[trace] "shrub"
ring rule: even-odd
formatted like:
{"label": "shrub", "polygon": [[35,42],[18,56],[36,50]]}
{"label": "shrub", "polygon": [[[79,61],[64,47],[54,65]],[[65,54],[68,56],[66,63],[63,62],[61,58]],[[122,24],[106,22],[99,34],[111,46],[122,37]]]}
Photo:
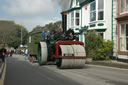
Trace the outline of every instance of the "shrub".
{"label": "shrub", "polygon": [[104,39],[103,43],[103,47],[98,49],[97,50],[96,61],[97,59],[104,60],[109,60],[111,58],[109,57],[111,52],[112,52],[113,48],[113,44],[112,41],[109,40],[105,41]]}
{"label": "shrub", "polygon": [[86,36],[87,44],[85,47],[87,56],[93,58],[95,60],[107,60],[111,59],[109,58],[110,54],[111,53],[113,49],[113,45],[112,41],[108,40],[107,41],[103,40],[101,36],[96,33],[96,31],[92,30],[94,31],[89,31]]}

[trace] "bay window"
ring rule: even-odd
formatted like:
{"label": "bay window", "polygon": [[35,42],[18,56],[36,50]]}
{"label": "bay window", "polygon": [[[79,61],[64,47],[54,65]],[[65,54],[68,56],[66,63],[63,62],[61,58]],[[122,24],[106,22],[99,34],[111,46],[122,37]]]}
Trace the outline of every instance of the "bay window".
{"label": "bay window", "polygon": [[123,13],[128,12],[128,0],[121,0],[121,5],[120,3],[121,7],[120,5],[121,9],[121,13]]}
{"label": "bay window", "polygon": [[127,23],[126,34],[126,50],[128,50],[128,25]]}
{"label": "bay window", "polygon": [[[90,3],[90,22],[98,20],[104,20],[104,0],[95,0],[94,2]],[[97,1],[97,2],[96,3],[96,1]]]}
{"label": "bay window", "polygon": [[77,10],[76,13],[76,17],[75,20],[76,18],[75,24],[76,22],[76,26],[79,26],[79,18],[80,18],[79,14],[79,10]]}
{"label": "bay window", "polygon": [[120,34],[120,50],[123,51],[128,51],[128,24],[121,24],[121,28],[120,31],[121,29]]}
{"label": "bay window", "polygon": [[75,11],[71,12],[71,26],[74,26],[74,12]]}
{"label": "bay window", "polygon": [[104,19],[104,15],[103,17],[104,13],[104,0],[98,0],[98,20],[103,20]]}
{"label": "bay window", "polygon": [[96,19],[96,2],[95,1],[91,3],[90,6],[90,21],[95,21]]}

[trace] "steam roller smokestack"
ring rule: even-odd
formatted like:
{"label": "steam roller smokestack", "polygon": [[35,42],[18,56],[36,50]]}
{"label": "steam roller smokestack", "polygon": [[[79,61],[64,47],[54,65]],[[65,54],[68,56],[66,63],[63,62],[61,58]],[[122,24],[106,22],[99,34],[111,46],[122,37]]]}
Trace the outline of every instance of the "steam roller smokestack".
{"label": "steam roller smokestack", "polygon": [[62,17],[62,24],[63,32],[66,32],[67,30],[67,12],[65,11],[61,13]]}

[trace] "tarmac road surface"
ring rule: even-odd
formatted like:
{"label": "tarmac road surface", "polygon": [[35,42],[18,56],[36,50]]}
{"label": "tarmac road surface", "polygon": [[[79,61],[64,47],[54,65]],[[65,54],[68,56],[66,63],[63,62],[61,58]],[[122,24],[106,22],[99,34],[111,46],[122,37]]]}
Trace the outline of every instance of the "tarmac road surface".
{"label": "tarmac road surface", "polygon": [[25,61],[24,62],[24,58],[19,58],[17,57],[21,57],[23,56],[18,56],[14,55],[16,56],[12,56],[12,58],[8,58],[7,61],[7,68],[6,72],[5,81],[4,85],[80,85],[80,84],[67,78],[68,77],[64,77],[64,76],[57,73],[44,67],[40,66],[36,65],[38,66],[35,66]]}
{"label": "tarmac road surface", "polygon": [[7,61],[7,68],[5,80],[5,84],[3,85],[128,85],[128,71],[127,69],[123,69],[108,67],[93,65],[87,65],[87,63],[83,69],[59,69],[54,65],[50,65],[40,66],[36,63],[31,63],[26,60],[24,60],[24,56],[15,55],[11,58],[8,58]]}

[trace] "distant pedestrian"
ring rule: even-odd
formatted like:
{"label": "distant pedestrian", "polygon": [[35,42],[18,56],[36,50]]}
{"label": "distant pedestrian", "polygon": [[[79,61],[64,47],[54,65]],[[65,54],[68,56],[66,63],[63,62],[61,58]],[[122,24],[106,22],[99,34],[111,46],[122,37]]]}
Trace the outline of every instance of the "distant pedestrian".
{"label": "distant pedestrian", "polygon": [[25,49],[25,60],[28,59],[28,49]]}
{"label": "distant pedestrian", "polygon": [[0,57],[2,60],[2,62],[5,62],[6,50],[4,47],[1,49],[0,50]]}
{"label": "distant pedestrian", "polygon": [[10,52],[10,56],[11,58],[14,52],[13,48],[11,48]]}
{"label": "distant pedestrian", "polygon": [[9,54],[9,50],[7,50],[6,52],[7,58]]}

